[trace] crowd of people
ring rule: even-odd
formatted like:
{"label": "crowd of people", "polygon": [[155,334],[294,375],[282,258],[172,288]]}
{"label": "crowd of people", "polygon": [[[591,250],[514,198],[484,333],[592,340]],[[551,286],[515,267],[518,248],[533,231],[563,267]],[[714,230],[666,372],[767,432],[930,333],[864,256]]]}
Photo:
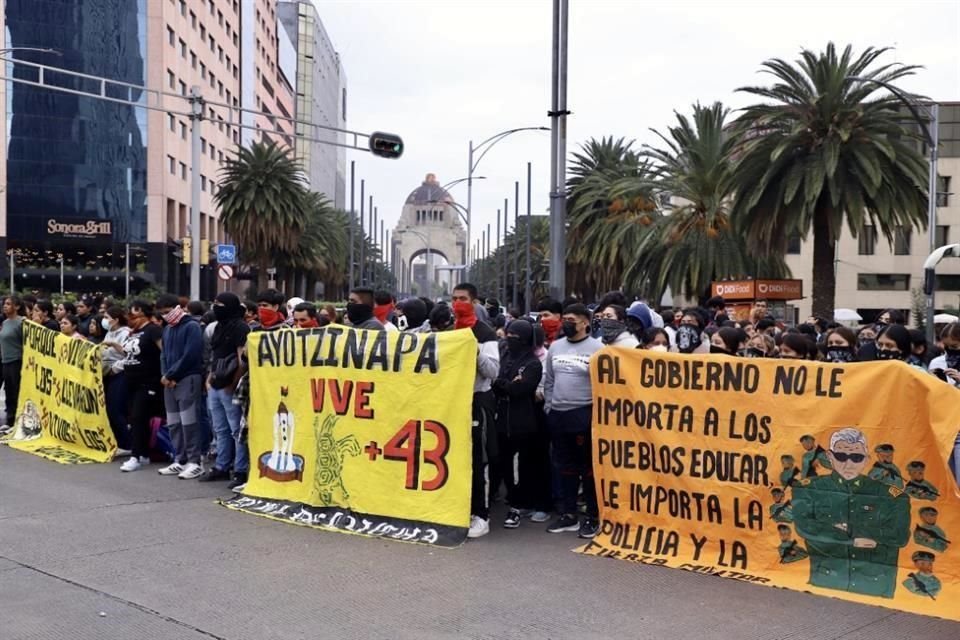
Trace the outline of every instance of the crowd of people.
{"label": "crowd of people", "polygon": [[724,298],[713,297],[702,307],[660,312],[615,290],[589,306],[580,300],[543,298],[528,316],[516,310],[503,311],[497,299],[481,299],[475,286],[464,282],[455,286],[449,303],[414,297],[396,301],[391,293],[359,287],[351,291],[344,313],[267,289],[248,302],[229,292],[219,294],[211,305],[165,294],[152,301],[138,299],[126,306],[94,298],[56,304],[28,296],[3,298],[0,350],[7,422],[0,434],[14,425],[23,353],[22,324],[24,317],[73,339],[100,344],[107,415],[118,446],[122,472],[131,473],[162,460],[159,474],[204,482],[226,481],[230,490],[243,491],[250,465],[246,434],[250,395],[245,345],[248,333],[341,324],[369,330],[432,332],[470,329],[478,345],[472,402],[473,473],[469,538],[481,537],[490,531],[489,505],[505,490],[508,509],[502,525],[511,530],[526,520],[547,524],[550,533],[574,532],[591,539],[598,531],[598,510],[592,476],[591,439],[592,396],[588,362],[603,346],[737,357],[813,360],[835,363],[895,359],[928,372],[952,386],[960,385],[960,323],[940,327],[938,343],[929,345],[922,331],[906,328],[902,312],[889,309],[858,331],[815,316],[792,328],[773,318],[765,301],[757,301],[747,320],[730,319]]}

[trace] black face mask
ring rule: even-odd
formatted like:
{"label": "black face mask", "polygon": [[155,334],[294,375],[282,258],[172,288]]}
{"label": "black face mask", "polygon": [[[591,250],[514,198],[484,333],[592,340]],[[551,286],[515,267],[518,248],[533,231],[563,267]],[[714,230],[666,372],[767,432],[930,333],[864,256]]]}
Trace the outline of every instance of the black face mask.
{"label": "black face mask", "polygon": [[747,358],[762,358],[767,356],[763,351],[759,349],[754,347],[750,347],[737,354]]}
{"label": "black face mask", "polygon": [[506,341],[508,350],[513,354],[519,354],[524,352],[532,346],[530,344],[526,343],[520,338],[516,336],[507,336]]}
{"label": "black face mask", "polygon": [[564,321],[562,324],[562,331],[565,337],[569,339],[577,335],[577,327],[575,322]]}
{"label": "black face mask", "polygon": [[732,355],[726,348],[711,344],[710,347],[710,353],[713,354]]}
{"label": "black face mask", "polygon": [[678,349],[681,353],[691,353],[699,347],[701,342],[700,330],[689,325],[681,325],[677,330],[677,334],[676,338]]}
{"label": "black face mask", "polygon": [[214,305],[213,308],[214,315],[217,322],[223,322],[229,318],[230,318],[230,313],[226,306],[222,305]]}
{"label": "black face mask", "polygon": [[833,347],[828,347],[826,353],[826,361],[833,363],[846,363],[851,362],[855,359],[852,347],[841,347],[835,346]]}
{"label": "black face mask", "polygon": [[373,309],[371,305],[362,303],[351,303],[346,304],[346,314],[351,324],[356,325],[364,322],[370,319],[373,315]]}
{"label": "black face mask", "polygon": [[960,369],[960,349],[956,349],[946,348],[945,353],[947,368],[956,369]]}
{"label": "black face mask", "polygon": [[871,344],[875,342],[875,339],[871,338],[858,338],[858,343],[860,347]]}
{"label": "black face mask", "polygon": [[878,360],[897,360],[901,359],[901,353],[899,350],[887,349],[879,349],[876,356]]}
{"label": "black face mask", "polygon": [[600,327],[601,339],[604,344],[612,344],[617,338],[621,334],[627,330],[626,324],[625,323],[615,319],[602,319],[600,322]]}

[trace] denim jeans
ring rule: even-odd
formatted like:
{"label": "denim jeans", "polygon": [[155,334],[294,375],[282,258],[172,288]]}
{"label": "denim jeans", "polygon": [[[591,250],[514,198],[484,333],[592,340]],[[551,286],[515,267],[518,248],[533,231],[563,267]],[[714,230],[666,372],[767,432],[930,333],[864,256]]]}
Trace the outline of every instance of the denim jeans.
{"label": "denim jeans", "polygon": [[210,389],[207,393],[208,403],[213,429],[216,436],[217,457],[215,467],[226,472],[232,468],[235,473],[246,473],[249,469],[249,456],[247,447],[237,444],[240,433],[242,410],[240,406],[233,403],[233,394],[224,389]]}

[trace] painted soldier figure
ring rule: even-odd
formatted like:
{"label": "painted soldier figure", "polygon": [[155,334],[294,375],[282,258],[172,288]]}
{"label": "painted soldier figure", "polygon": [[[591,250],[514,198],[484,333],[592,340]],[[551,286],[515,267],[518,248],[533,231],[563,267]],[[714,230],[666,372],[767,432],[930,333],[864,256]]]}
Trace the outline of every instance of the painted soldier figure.
{"label": "painted soldier figure", "polygon": [[780,476],[780,482],[783,487],[789,487],[794,485],[800,477],[800,471],[795,465],[795,458],[791,455],[787,454],[781,456],[782,470]]}
{"label": "painted soldier figure", "polygon": [[778,548],[781,564],[793,563],[808,557],[807,551],[801,546],[797,542],[792,535],[792,531],[789,525],[781,524],[777,526],[781,542]]}
{"label": "painted soldier figure", "polygon": [[919,514],[921,519],[920,523],[916,524],[913,537],[915,542],[920,545],[941,553],[945,551],[950,543],[946,536],[945,532],[937,525],[938,509],[928,506],[920,509]]}
{"label": "painted soldier figure", "polygon": [[899,551],[910,539],[910,500],[908,495],[896,487],[875,480],[863,474],[868,461],[867,443],[862,432],[854,428],[844,428],[832,434],[828,453],[834,471],[829,475],[803,479],[793,489],[794,520],[798,534],[804,538],[810,558],[810,584],[823,588],[847,591],[867,595],[892,598],[896,587]]}
{"label": "painted soldier figure", "polygon": [[769,506],[770,518],[777,522],[784,523],[793,521],[793,510],[791,500],[784,500],[784,490],[778,487],[774,487],[771,492],[775,503]]}
{"label": "painted soldier figure", "polygon": [[933,573],[934,554],[926,551],[917,551],[911,556],[915,566],[915,571],[910,573],[902,584],[911,593],[935,600],[941,589],[941,582]]}
{"label": "painted soldier figure", "polygon": [[936,500],[940,494],[936,487],[929,482],[925,480],[925,463],[921,461],[912,461],[907,465],[907,469],[910,480],[906,483],[905,490],[912,498],[931,501]]}
{"label": "painted soldier figure", "polygon": [[900,489],[904,489],[904,481],[899,469],[893,462],[894,447],[890,444],[880,444],[875,449],[877,458],[868,474],[870,478],[895,486]]}
{"label": "painted soldier figure", "polygon": [[803,478],[809,478],[819,475],[817,469],[823,468],[829,471],[832,467],[828,457],[823,447],[816,443],[814,436],[808,434],[801,437],[800,442],[805,452],[804,452],[801,463],[801,474]]}

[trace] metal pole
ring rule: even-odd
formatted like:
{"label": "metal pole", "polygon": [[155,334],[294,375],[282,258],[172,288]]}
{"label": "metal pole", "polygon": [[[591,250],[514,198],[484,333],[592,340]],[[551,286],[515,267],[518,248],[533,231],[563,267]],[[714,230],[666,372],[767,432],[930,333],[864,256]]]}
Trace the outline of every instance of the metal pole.
{"label": "metal pole", "polygon": [[15,260],[14,251],[10,249],[9,256],[10,280],[10,292],[12,296],[15,292],[14,280],[15,278]]}
{"label": "metal pole", "polygon": [[518,305],[519,260],[519,241],[518,237],[519,225],[519,181],[515,181],[514,218],[513,251],[513,276],[512,297],[511,308],[516,309]]}
{"label": "metal pole", "polygon": [[[466,243],[468,247],[471,239],[472,211],[472,194],[473,158],[473,143],[470,139],[468,150],[467,195],[466,218]],[[463,281],[470,282],[470,271],[471,265],[469,259],[464,271]]]}
{"label": "metal pole", "polygon": [[[376,236],[376,231],[374,219],[374,210],[373,195],[368,195],[368,222],[369,238],[364,238],[365,243],[368,239],[372,245]],[[372,286],[372,274],[362,276],[366,279],[367,286]],[[366,262],[364,262],[362,266],[362,273],[366,274]],[[369,259],[373,256],[368,256],[368,261]],[[374,249],[371,245],[371,251]]]}
{"label": "metal pole", "polygon": [[532,166],[530,162],[527,163],[527,181],[526,236],[526,259],[524,295],[525,311],[528,315],[531,311],[531,300],[532,296],[531,285],[531,229],[532,225],[531,210],[531,182]]}
{"label": "metal pole", "polygon": [[364,218],[365,212],[365,198],[364,194],[365,184],[365,180],[361,179],[360,214],[359,218],[360,222],[359,251],[359,286],[364,286],[364,275],[363,271],[365,244]]}
{"label": "metal pole", "polygon": [[[125,298],[129,299],[130,293],[130,247],[129,242],[125,244]],[[63,288],[62,268],[61,271],[61,291]],[[62,257],[61,259],[61,267],[62,265]]]}
{"label": "metal pole", "polygon": [[[486,247],[484,257],[484,276],[487,277],[489,276],[491,264],[490,265],[491,260],[487,260],[492,256],[493,251],[492,248],[492,241],[491,224],[488,222],[486,232]],[[488,289],[490,285],[488,281],[484,286]],[[499,219],[499,210],[498,212],[498,221]]]}
{"label": "metal pole", "polygon": [[377,279],[377,264],[379,260],[379,254],[380,248],[377,243],[378,233],[378,207],[370,207],[373,210],[371,232],[371,242],[375,251],[371,256],[372,260],[370,271],[370,285],[376,288],[378,286]]}
{"label": "metal pole", "polygon": [[356,215],[355,206],[355,161],[352,160],[350,170],[350,191],[349,236],[349,266],[348,285],[351,290],[354,288],[354,247],[355,243],[354,232],[355,219]]}
{"label": "metal pole", "polygon": [[[938,103],[932,103],[930,110],[931,125],[929,129],[931,140],[929,156],[928,218],[929,248],[931,254],[936,248],[937,198],[937,176],[939,129],[938,125],[939,113],[939,107]],[[930,345],[934,344],[936,339],[934,327],[935,305],[935,287],[932,287],[927,297],[925,325],[927,341]]]}
{"label": "metal pole", "polygon": [[200,122],[203,118],[204,101],[201,96],[199,86],[193,85],[190,92],[191,116],[191,195],[190,228],[191,246],[190,257],[191,261],[190,270],[190,299],[195,300],[200,300],[200,274],[201,214],[200,210],[201,178],[201,139]]}
{"label": "metal pole", "polygon": [[59,257],[60,267],[60,291],[62,297],[65,293],[65,278],[64,257],[61,253]]}
{"label": "metal pole", "polygon": [[565,161],[566,123],[567,41],[568,0],[553,0],[553,45],[552,74],[553,78],[551,118],[551,150],[550,235],[550,285],[551,295],[558,300],[565,296]]}
{"label": "metal pole", "polygon": [[501,246],[501,220],[500,216],[501,210],[497,210],[496,229],[496,248],[493,253],[495,260],[493,261],[494,277],[494,294],[499,298],[503,298],[500,294],[500,279],[501,273],[500,264],[502,260],[502,251],[499,250]]}

